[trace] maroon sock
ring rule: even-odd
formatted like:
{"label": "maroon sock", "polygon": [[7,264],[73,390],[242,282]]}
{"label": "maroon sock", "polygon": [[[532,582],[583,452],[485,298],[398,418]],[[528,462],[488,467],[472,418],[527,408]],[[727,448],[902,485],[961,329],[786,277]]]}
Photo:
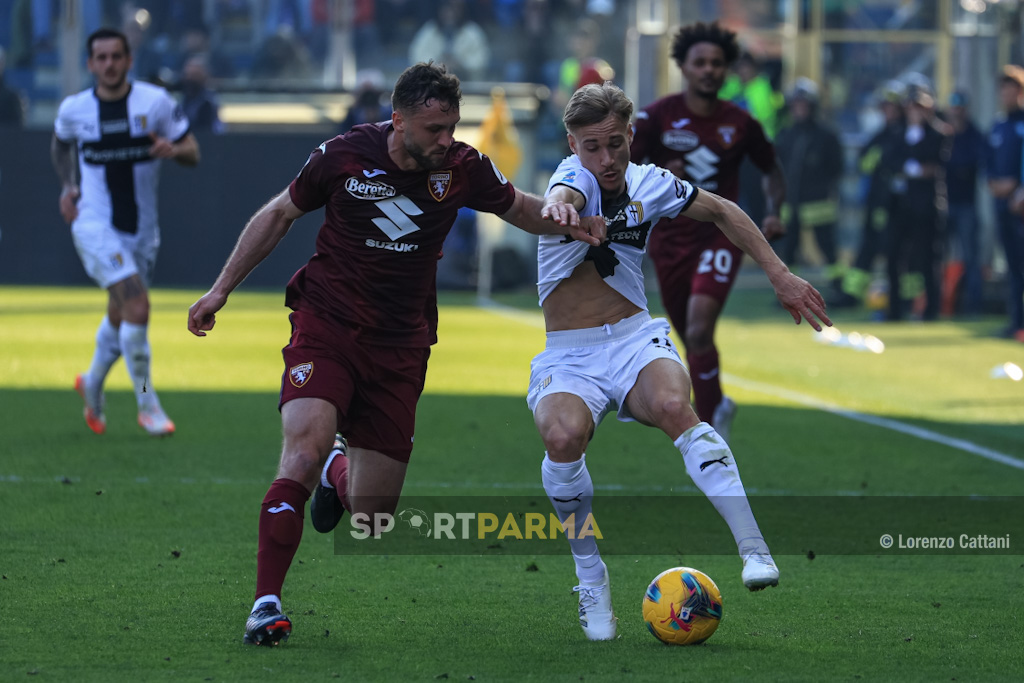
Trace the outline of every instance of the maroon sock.
{"label": "maroon sock", "polygon": [[712,347],[710,351],[699,354],[687,353],[687,360],[693,389],[695,408],[699,418],[703,421],[712,424],[714,410],[722,400],[723,395],[720,382],[719,361],[719,355],[716,347]]}
{"label": "maroon sock", "polygon": [[280,596],[285,577],[301,539],[305,504],[311,494],[301,483],[287,478],[279,478],[272,483],[263,501],[259,522],[259,534],[257,564],[256,599],[269,594]]}
{"label": "maroon sock", "polygon": [[348,466],[348,457],[339,453],[338,455],[334,457],[327,471],[327,480],[333,486],[339,498],[346,510],[350,510],[347,494]]}

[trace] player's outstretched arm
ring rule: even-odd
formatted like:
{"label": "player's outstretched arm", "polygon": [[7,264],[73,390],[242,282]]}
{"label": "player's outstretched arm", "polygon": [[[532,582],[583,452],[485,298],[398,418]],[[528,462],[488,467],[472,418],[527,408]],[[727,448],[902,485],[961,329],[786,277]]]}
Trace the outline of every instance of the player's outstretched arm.
{"label": "player's outstretched arm", "polygon": [[605,238],[605,223],[586,219],[580,219],[577,208],[572,201],[551,199],[553,193],[558,190],[564,190],[582,198],[582,196],[566,187],[559,186],[554,189],[547,200],[531,194],[522,193],[517,189],[513,205],[501,218],[507,222],[531,234],[549,234],[562,235],[567,234],[574,239],[588,243],[594,246],[599,246]]}
{"label": "player's outstretched arm", "polygon": [[701,190],[683,214],[698,221],[714,222],[730,240],[758,263],[767,274],[781,304],[793,317],[797,325],[804,317],[816,331],[822,330],[818,320],[831,327],[831,320],[827,317],[824,299],[818,291],[806,281],[790,272],[788,268],[776,255],[761,232],[746,213],[734,203],[710,192]]}
{"label": "player's outstretched arm", "polygon": [[215,326],[215,315],[225,304],[229,295],[259,263],[269,255],[288,231],[296,219],[305,214],[291,202],[289,191],[287,188],[258,211],[248,221],[224,267],[210,290],[189,308],[188,329],[197,336],[204,336]]}

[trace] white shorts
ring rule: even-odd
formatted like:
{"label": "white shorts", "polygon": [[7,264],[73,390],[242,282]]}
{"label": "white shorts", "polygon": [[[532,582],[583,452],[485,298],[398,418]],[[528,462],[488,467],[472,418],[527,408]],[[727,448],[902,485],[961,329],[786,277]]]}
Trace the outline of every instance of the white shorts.
{"label": "white shorts", "polygon": [[105,289],[138,273],[148,288],[155,264],[159,242],[115,230],[110,224],[105,222],[76,220],[72,226],[72,235],[77,252],[87,273],[100,287]]}
{"label": "white shorts", "polygon": [[619,421],[634,421],[625,404],[626,396],[635,384],[641,370],[656,359],[665,358],[676,361],[686,370],[669,336],[670,324],[663,318],[652,319],[646,310],[612,325],[574,330],[549,332],[545,349],[533,359],[527,403],[534,413],[541,399],[549,394],[566,393],[580,397],[590,410],[596,427],[607,413],[617,409]]}

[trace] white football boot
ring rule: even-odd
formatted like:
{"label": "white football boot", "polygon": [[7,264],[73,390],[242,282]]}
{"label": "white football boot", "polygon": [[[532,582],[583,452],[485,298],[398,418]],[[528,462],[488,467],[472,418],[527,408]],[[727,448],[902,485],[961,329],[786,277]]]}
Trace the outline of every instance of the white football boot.
{"label": "white football boot", "polygon": [[591,640],[611,640],[616,637],[617,629],[617,619],[613,614],[610,591],[610,580],[607,568],[605,568],[603,580],[601,584],[594,586],[577,585],[572,591],[579,593],[579,618],[580,624],[587,638]]}
{"label": "white football boot", "polygon": [[89,382],[87,373],[83,373],[76,376],[75,381],[75,389],[84,401],[83,415],[88,426],[95,434],[105,434],[106,420],[103,412],[104,396],[99,387],[91,386]]}
{"label": "white football boot", "polygon": [[173,435],[175,431],[175,425],[166,414],[158,403],[154,403],[140,408],[138,414],[138,424],[146,430],[150,435],[161,437]]}
{"label": "white football boot", "polygon": [[770,586],[777,586],[779,582],[779,570],[770,554],[766,552],[756,552],[744,556],[742,575],[743,584],[751,591],[758,591]]}

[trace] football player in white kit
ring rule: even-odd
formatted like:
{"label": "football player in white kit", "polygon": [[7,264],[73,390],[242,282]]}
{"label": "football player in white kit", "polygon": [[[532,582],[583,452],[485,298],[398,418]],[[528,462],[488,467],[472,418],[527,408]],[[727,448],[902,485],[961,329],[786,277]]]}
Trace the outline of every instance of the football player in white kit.
{"label": "football player in white kit", "polygon": [[150,434],[160,436],[172,434],[176,428],[162,408],[150,381],[149,310],[148,288],[160,241],[157,214],[157,189],[160,160],[171,159],[191,167],[199,162],[199,148],[181,109],[167,91],[154,85],[127,80],[132,61],[126,36],[112,29],[100,29],[88,37],[88,68],[95,78],[95,87],[66,98],[60,105],[55,124],[50,156],[62,184],[59,206],[62,217],[70,224],[76,249],[89,276],[109,293],[107,313],[97,330],[95,351],[90,369],[76,377],[75,388],[83,399],[86,424],[99,435],[105,432],[103,385],[111,366],[123,354],[135,390],[138,406],[138,423]]}
{"label": "football player in white kit", "polygon": [[[822,297],[809,283],[791,273],[773,251],[757,227],[738,206],[710,192],[700,191],[661,167],[630,163],[632,103],[621,89],[609,83],[582,87],[570,98],[563,117],[573,155],[565,159],[550,180],[543,216],[559,220],[571,203],[582,217],[604,217],[608,239],[600,248],[554,236],[539,237],[539,293],[547,330],[546,348],[532,362],[528,401],[547,451],[541,468],[544,488],[563,524],[571,514],[579,527],[591,512],[594,487],[586,466],[584,450],[605,413],[616,410],[621,421],[634,421],[663,430],[681,453],[688,474],[729,525],[743,561],[742,581],[752,591],[778,584],[779,572],[753,516],[730,448],[711,426],[699,420],[690,403],[690,379],[669,336],[669,323],[648,313],[641,264],[650,234],[660,219],[684,214],[699,221],[713,222],[765,270],[778,298],[799,325],[802,318],[820,331],[816,318],[831,326]],[[608,572],[592,535],[572,533],[568,542],[577,567],[580,624],[589,640],[609,640],[617,635]]]}

